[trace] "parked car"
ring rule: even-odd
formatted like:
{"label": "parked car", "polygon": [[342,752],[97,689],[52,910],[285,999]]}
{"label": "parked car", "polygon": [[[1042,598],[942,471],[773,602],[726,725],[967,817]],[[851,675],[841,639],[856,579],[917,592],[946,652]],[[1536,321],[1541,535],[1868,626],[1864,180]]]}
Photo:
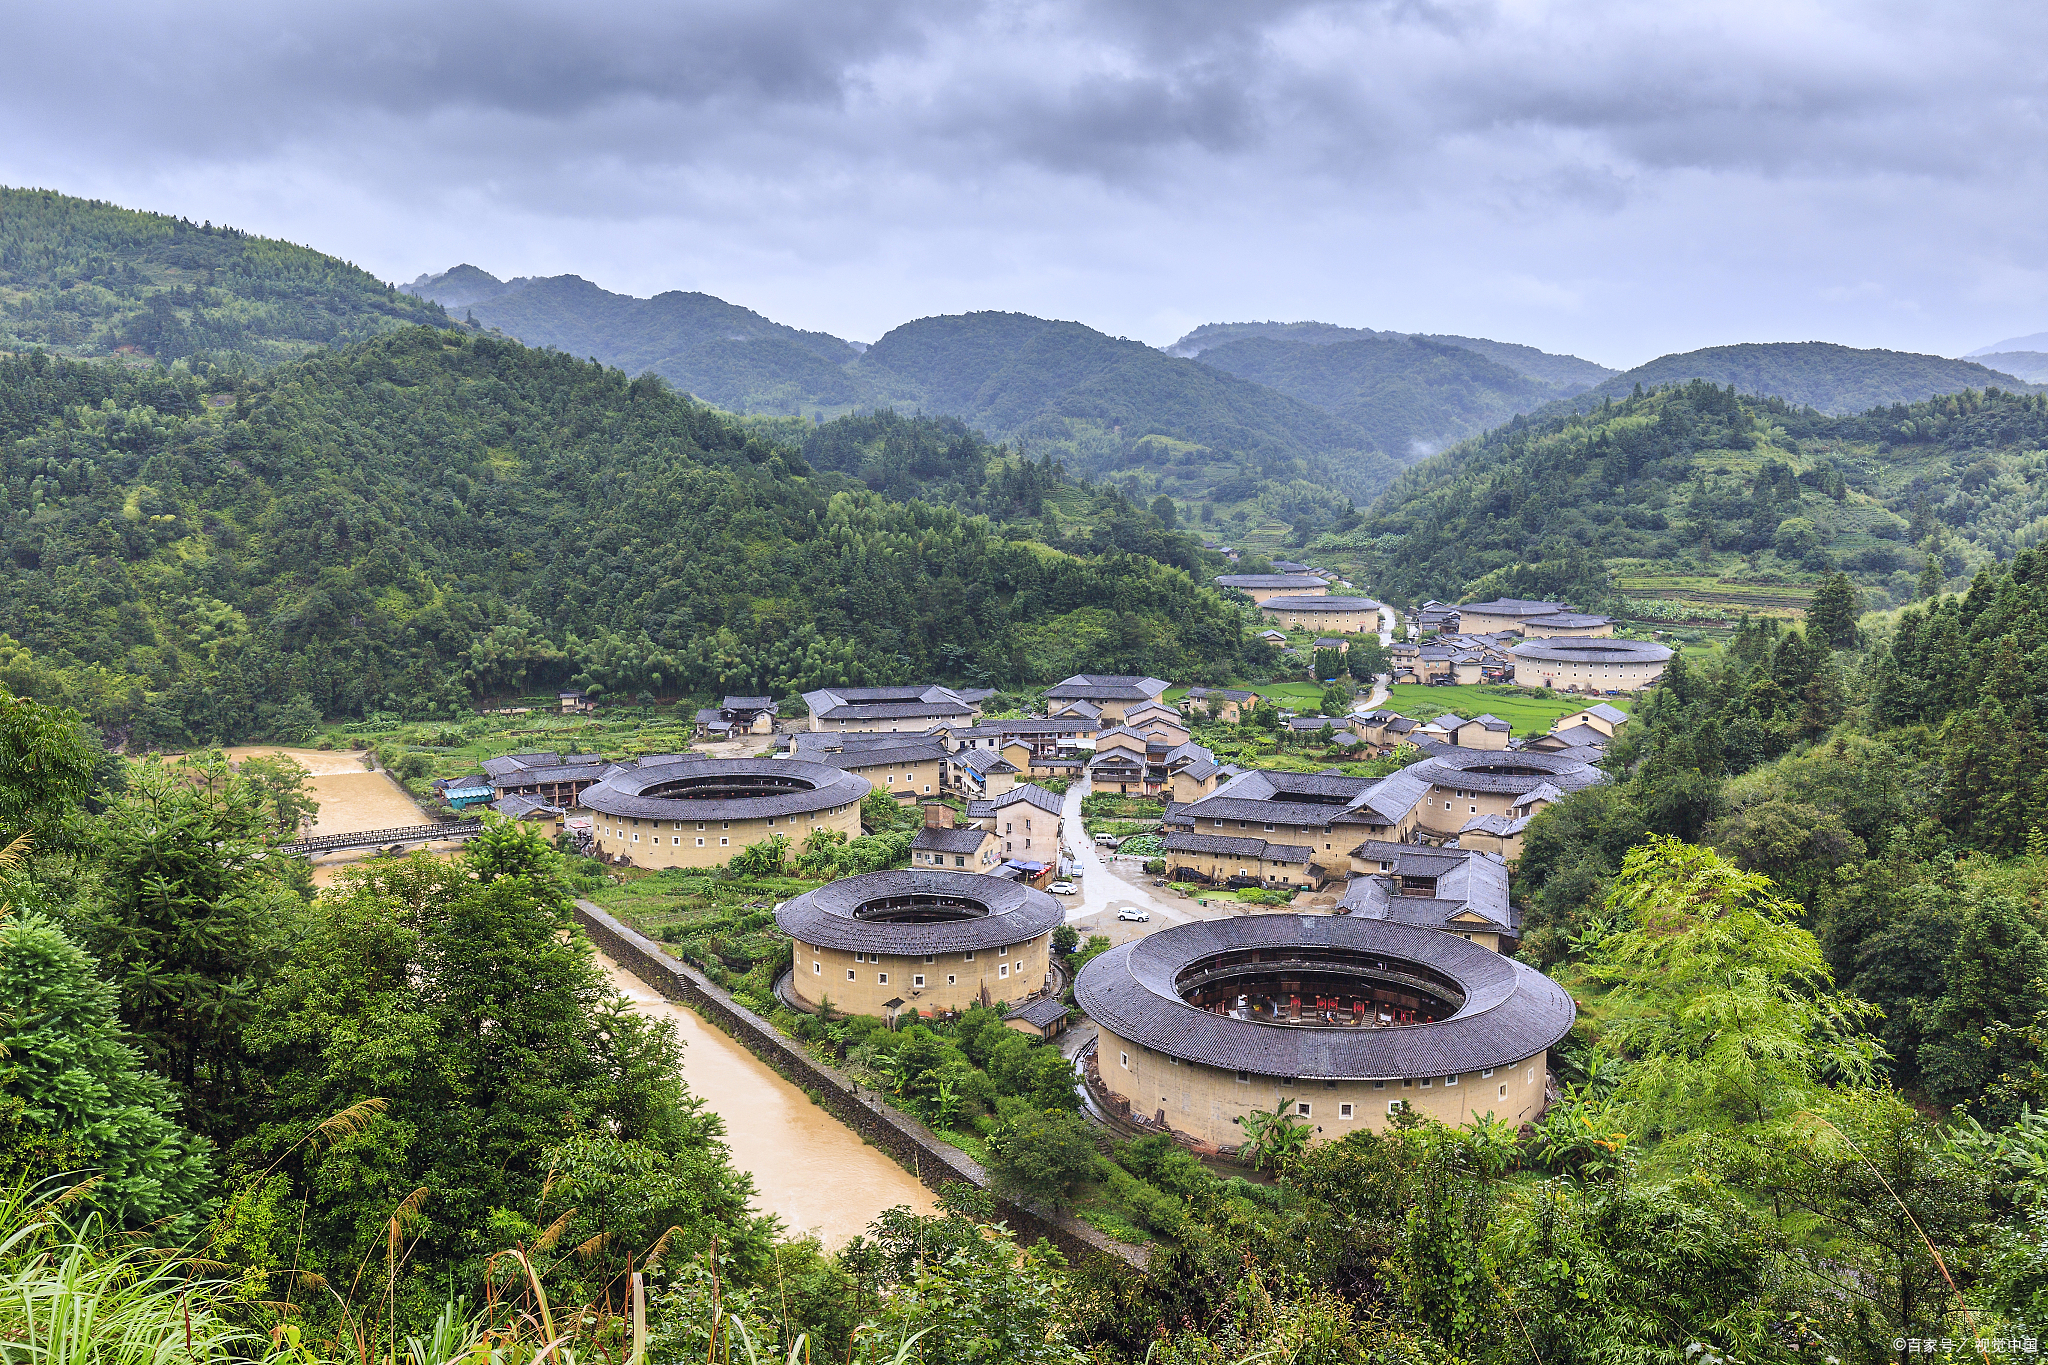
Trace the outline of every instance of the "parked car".
{"label": "parked car", "polygon": [[1094,841],[1097,845],[1114,849],[1119,846],[1120,840],[1115,836],[1105,833],[1099,833],[1094,836]]}
{"label": "parked car", "polygon": [[1079,891],[1073,882],[1064,880],[1052,882],[1048,889],[1052,894],[1061,895],[1073,895]]}
{"label": "parked car", "polygon": [[1119,911],[1116,917],[1118,921],[1133,922],[1149,922],[1149,914],[1144,911],[1132,908],[1126,908]]}

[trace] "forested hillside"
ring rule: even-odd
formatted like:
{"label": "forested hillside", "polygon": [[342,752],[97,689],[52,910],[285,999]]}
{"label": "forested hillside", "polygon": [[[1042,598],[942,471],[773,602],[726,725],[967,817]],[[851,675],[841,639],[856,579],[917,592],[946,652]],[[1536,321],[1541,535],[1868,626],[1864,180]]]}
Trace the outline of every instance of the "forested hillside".
{"label": "forested hillside", "polygon": [[367,272],[317,251],[211,224],[134,211],[46,191],[0,188],[0,351],[41,347],[62,355],[168,361],[199,355],[222,365],[269,365],[326,346],[346,344],[411,324],[446,325],[440,307],[394,290]]}
{"label": "forested hillside", "polygon": [[1971,361],[1895,351],[1858,349],[1824,342],[1746,343],[1664,356],[1603,381],[1577,401],[1582,407],[1603,397],[1628,395],[1639,384],[1646,387],[1698,379],[1735,387],[1740,393],[1780,398],[1796,406],[1810,406],[1828,414],[1844,415],[1883,405],[1918,402],[1937,395],[1975,388],[2026,388],[2011,376]]}
{"label": "forested hillside", "polygon": [[1319,322],[1269,323],[1212,323],[1197,327],[1164,349],[1172,355],[1192,358],[1232,342],[1257,338],[1317,345],[1372,339],[1409,339],[1442,344],[1469,350],[1526,377],[1551,385],[1565,393],[1580,391],[1616,374],[1614,370],[1576,356],[1547,353],[1531,346],[1449,334],[1415,334],[1345,327]]}
{"label": "forested hillside", "polygon": [[1640,572],[1727,574],[1783,584],[1844,568],[1880,607],[1920,596],[1931,558],[1935,585],[2039,542],[2048,528],[2048,396],[1972,391],[1840,417],[1695,381],[1601,403],[1588,412],[1518,419],[1407,471],[1353,532],[1330,540],[1361,555],[1373,583],[1395,598],[1444,598],[1499,589],[1505,574],[1529,592],[1566,592],[1589,607],[1611,596],[1610,565]]}
{"label": "forested hillside", "polygon": [[[939,676],[1016,685],[1083,669],[1222,678],[1237,669],[1246,640],[1236,611],[1178,569],[1117,547],[1119,539],[1192,564],[1193,547],[1127,506],[1069,549],[998,536],[989,523],[948,507],[888,501],[845,473],[814,473],[804,460],[646,378],[488,337],[414,329],[239,381],[215,372],[139,375],[33,355],[0,361],[0,462],[11,504],[0,571],[0,614],[12,638],[0,674],[19,693],[62,698],[147,743],[283,733],[309,714],[454,713],[486,696],[569,681],[618,695],[790,691],[826,684]],[[973,441],[952,452],[949,477],[966,505],[1024,508],[1063,478],[1051,469],[993,468],[999,452]]]}
{"label": "forested hillside", "polygon": [[1199,362],[1265,385],[1345,419],[1364,431],[1376,448],[1416,458],[1561,396],[1559,387],[1529,378],[1460,346],[1406,337],[1376,337],[1323,344],[1255,337],[1225,343],[1203,351]]}

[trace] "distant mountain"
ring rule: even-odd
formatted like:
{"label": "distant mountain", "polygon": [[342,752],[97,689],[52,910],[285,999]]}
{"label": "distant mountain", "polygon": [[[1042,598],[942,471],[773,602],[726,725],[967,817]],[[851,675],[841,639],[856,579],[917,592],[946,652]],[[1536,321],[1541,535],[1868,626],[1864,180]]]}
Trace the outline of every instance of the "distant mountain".
{"label": "distant mountain", "polygon": [[1638,383],[1646,388],[1698,379],[1735,387],[1739,393],[1776,397],[1834,415],[1857,413],[1882,405],[1914,403],[1942,394],[1989,387],[2024,391],[2031,387],[2014,377],[1969,361],[1877,349],[1867,350],[1820,342],[1746,343],[1664,356],[1604,381],[1578,400],[1581,406],[1590,399],[1630,394]]}
{"label": "distant mountain", "polygon": [[2039,332],[2027,336],[2011,338],[1969,353],[1965,358],[1978,359],[1994,354],[2020,352],[2048,352],[2048,332]]}
{"label": "distant mountain", "polygon": [[922,391],[925,410],[958,416],[992,435],[1051,443],[1090,473],[1133,465],[1200,467],[1217,463],[1254,465],[1268,479],[1333,478],[1341,489],[1361,498],[1384,486],[1399,464],[1354,424],[1256,382],[1071,322],[1055,322],[1015,313],[986,312],[922,319],[896,328],[876,342],[853,368],[881,388],[894,379]]}
{"label": "distant mountain", "polygon": [[846,368],[860,350],[839,338],[777,324],[757,313],[703,293],[672,291],[647,299],[613,293],[575,275],[502,280],[467,264],[407,284],[404,291],[442,303],[448,309],[534,346],[549,346],[636,373],[651,370],[712,405],[736,411],[796,412],[806,405],[831,409],[917,397],[874,389]]}
{"label": "distant mountain", "polygon": [[2048,384],[2048,350],[1985,353],[1976,355],[1975,359],[1986,367],[2015,376],[2032,384]]}
{"label": "distant mountain", "polygon": [[1444,445],[1486,429],[1572,392],[1519,373],[1472,350],[1440,341],[1387,334],[1325,343],[1252,336],[1203,349],[1198,362],[1266,385],[1357,425],[1378,449],[1420,459]]}
{"label": "distant mountain", "polygon": [[0,189],[0,299],[0,351],[40,348],[75,357],[135,356],[169,362],[194,356],[266,366],[320,349],[360,341],[409,324],[448,325],[438,305],[396,291],[366,271],[311,249],[229,228],[38,190]]}
{"label": "distant mountain", "polygon": [[1440,343],[1475,352],[1519,374],[1545,382],[1567,392],[1597,384],[1617,372],[1577,356],[1551,354],[1526,345],[1446,334],[1411,334],[1362,328],[1348,328],[1320,322],[1268,323],[1214,323],[1201,325],[1164,349],[1170,354],[1192,358],[1227,343],[1256,338],[1321,345],[1372,339],[1413,339]]}

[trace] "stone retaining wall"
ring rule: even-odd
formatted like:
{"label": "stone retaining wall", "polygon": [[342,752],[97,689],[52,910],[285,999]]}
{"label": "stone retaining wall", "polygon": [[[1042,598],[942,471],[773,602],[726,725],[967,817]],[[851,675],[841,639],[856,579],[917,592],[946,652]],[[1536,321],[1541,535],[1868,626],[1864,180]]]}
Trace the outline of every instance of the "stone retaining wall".
{"label": "stone retaining wall", "polygon": [[[612,959],[662,996],[692,1008],[812,1097],[836,1117],[935,1189],[956,1179],[987,1190],[988,1173],[964,1153],[943,1142],[921,1123],[856,1094],[853,1084],[841,1071],[822,1063],[692,967],[667,954],[660,946],[586,900],[576,901],[576,916],[590,939]],[[1072,1217],[1024,1205],[991,1193],[1002,1218],[1023,1241],[1048,1240],[1072,1260],[1095,1254],[1114,1256],[1142,1271],[1148,1265],[1149,1249],[1118,1242]]]}

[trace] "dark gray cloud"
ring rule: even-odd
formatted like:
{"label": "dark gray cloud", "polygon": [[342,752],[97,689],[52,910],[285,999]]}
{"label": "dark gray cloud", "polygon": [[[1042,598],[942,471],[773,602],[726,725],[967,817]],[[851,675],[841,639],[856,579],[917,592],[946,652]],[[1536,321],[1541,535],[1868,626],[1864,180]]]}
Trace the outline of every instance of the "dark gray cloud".
{"label": "dark gray cloud", "polygon": [[2048,323],[2037,206],[2048,201],[2048,10],[2016,0],[1968,0],[1943,6],[1805,0],[1656,6],[1625,0],[1382,0],[1378,2],[765,0],[671,6],[517,3],[264,5],[201,0],[182,6],[9,7],[14,65],[0,91],[0,177],[213,219],[316,244],[398,279],[467,259],[501,274],[577,272],[615,289],[703,288],[796,324],[868,339],[905,318],[974,307],[1019,308],[1162,342],[1198,321],[1274,316],[1501,336],[1625,364],[1662,351],[1746,339],[1808,339],[1957,352]]}

